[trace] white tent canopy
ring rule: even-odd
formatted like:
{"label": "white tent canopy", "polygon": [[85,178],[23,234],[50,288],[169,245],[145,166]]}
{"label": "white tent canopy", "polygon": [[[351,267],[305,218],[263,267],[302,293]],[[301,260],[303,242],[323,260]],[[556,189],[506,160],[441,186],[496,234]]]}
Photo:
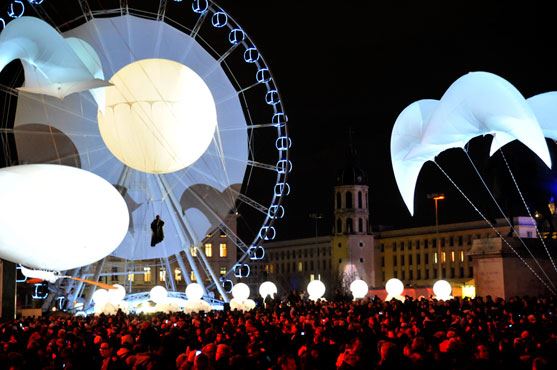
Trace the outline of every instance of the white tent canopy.
{"label": "white tent canopy", "polygon": [[475,137],[490,134],[494,135],[491,151],[491,155],[503,145],[515,139],[521,141],[542,159],[547,166],[551,167],[551,160],[542,130],[534,114],[524,98],[516,88],[503,78],[487,72],[473,72],[463,76],[453,83],[439,101],[431,100],[421,100],[411,104],[401,112],[394,125],[391,140],[391,156],[396,182],[409,211],[413,214],[414,191],[419,173],[424,163],[435,158],[438,154],[448,149],[464,147],[469,140]]}

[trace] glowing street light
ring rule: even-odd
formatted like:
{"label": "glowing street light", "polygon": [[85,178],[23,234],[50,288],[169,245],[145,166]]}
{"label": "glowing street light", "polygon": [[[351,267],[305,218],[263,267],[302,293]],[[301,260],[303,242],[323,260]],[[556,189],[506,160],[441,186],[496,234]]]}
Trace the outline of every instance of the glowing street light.
{"label": "glowing street light", "polygon": [[439,238],[439,230],[438,207],[438,201],[446,199],[444,193],[431,193],[433,194],[428,194],[428,198],[434,200],[435,210],[435,217],[436,233],[437,261],[438,275],[438,279],[442,279],[442,271],[441,254],[442,256],[441,248],[441,244]]}

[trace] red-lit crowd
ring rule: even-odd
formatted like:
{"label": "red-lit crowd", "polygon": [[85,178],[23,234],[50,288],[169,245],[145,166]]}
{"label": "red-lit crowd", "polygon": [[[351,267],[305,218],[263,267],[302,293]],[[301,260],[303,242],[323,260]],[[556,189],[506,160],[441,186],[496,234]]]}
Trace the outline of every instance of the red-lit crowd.
{"label": "red-lit crowd", "polygon": [[184,369],[188,370],[283,369],[319,370],[376,369],[464,369],[507,369],[528,370],[557,369],[557,298],[512,298],[507,300],[486,298],[456,299],[448,301],[414,300],[384,302],[376,299],[313,302],[292,295],[286,300],[269,300],[249,313],[225,310],[190,315],[184,314],[127,315],[76,317],[53,316],[0,322],[0,369]]}

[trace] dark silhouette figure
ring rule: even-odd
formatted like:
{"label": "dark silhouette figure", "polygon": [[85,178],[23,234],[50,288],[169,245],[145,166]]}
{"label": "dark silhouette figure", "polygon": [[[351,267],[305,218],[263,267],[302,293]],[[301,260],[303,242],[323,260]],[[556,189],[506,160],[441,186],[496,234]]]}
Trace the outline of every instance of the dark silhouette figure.
{"label": "dark silhouette figure", "polygon": [[164,239],[164,235],[163,231],[164,221],[161,220],[159,215],[156,215],[155,219],[152,221],[151,226],[152,234],[151,243],[151,247],[153,247]]}

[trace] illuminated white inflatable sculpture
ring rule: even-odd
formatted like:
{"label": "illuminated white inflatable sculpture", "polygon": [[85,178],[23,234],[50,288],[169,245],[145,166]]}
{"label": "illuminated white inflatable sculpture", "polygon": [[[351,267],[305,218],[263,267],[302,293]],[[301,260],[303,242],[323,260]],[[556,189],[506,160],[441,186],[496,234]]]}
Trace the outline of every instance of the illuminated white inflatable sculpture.
{"label": "illuminated white inflatable sculpture", "polygon": [[97,315],[103,314],[108,315],[114,315],[120,310],[125,313],[129,312],[128,304],[124,300],[126,293],[125,289],[122,285],[118,284],[114,284],[112,289],[107,290],[105,289],[96,289],[92,296],[92,300],[94,304],[94,314]]}
{"label": "illuminated white inflatable sculpture", "polygon": [[360,299],[365,297],[368,293],[368,286],[366,282],[360,279],[355,279],[350,285],[350,291],[351,291],[354,298],[355,299]]}
{"label": "illuminated white inflatable sculpture", "polygon": [[244,283],[239,283],[234,285],[231,292],[233,297],[230,301],[230,306],[231,310],[249,311],[255,307],[255,301],[249,299],[250,291],[249,286]]}
{"label": "illuminated white inflatable sculpture", "polygon": [[186,288],[185,293],[188,299],[184,305],[184,311],[187,313],[202,312],[208,312],[213,308],[206,301],[202,300],[204,293],[204,289],[200,284],[194,283],[190,283]]}
{"label": "illuminated white inflatable sculpture", "polygon": [[433,291],[435,295],[435,298],[441,300],[448,300],[452,298],[451,294],[452,290],[452,288],[449,282],[445,280],[439,280],[434,283],[433,287]]}
{"label": "illuminated white inflatable sculpture", "polygon": [[[20,59],[24,68],[25,84],[20,90],[32,93],[48,95],[61,99],[73,93],[89,90],[110,85],[104,79],[100,59],[92,47],[83,40],[72,38],[65,39],[53,28],[45,22],[37,18],[31,17],[21,17],[11,21],[0,34],[0,71],[10,62],[16,59]],[[97,102],[102,103],[102,92],[98,91],[93,95]]]}
{"label": "illuminated white inflatable sculpture", "polygon": [[166,288],[165,288],[161,286],[154,286],[150,291],[150,300],[158,304],[164,303],[166,300],[168,296],[168,292],[167,292]]}
{"label": "illuminated white inflatable sculpture", "polygon": [[404,298],[402,294],[404,290],[404,285],[401,280],[400,280],[396,278],[391,278],[386,282],[385,287],[387,294],[386,300],[388,301],[392,299],[404,300]]}
{"label": "illuminated white inflatable sculpture", "polygon": [[491,155],[508,142],[516,139],[522,142],[542,159],[551,168],[551,161],[542,130],[534,114],[524,98],[514,86],[502,78],[493,74],[484,72],[473,72],[462,76],[450,86],[439,101],[428,99],[418,101],[411,104],[402,111],[395,122],[391,138],[391,158],[397,186],[408,209],[413,215],[414,194],[417,178],[424,163],[434,159],[439,153],[452,148],[462,148],[474,137],[490,134],[494,135],[490,153]]}
{"label": "illuminated white inflatable sculpture", "polygon": [[273,282],[269,281],[265,281],[260,285],[259,289],[259,293],[263,299],[266,299],[269,295],[272,299],[277,293],[277,288],[275,284]]}
{"label": "illuminated white inflatable sculpture", "polygon": [[104,179],[90,172],[72,167],[48,164],[34,164],[9,167],[0,169],[0,202],[2,209],[0,213],[0,258],[24,265],[31,268],[58,271],[71,269],[93,263],[111,253],[122,241],[128,230],[129,216],[126,203],[118,191]]}
{"label": "illuminated white inflatable sculpture", "polygon": [[127,65],[114,74],[110,81],[114,85],[105,89],[106,97],[106,106],[103,112],[99,110],[98,119],[100,132],[105,143],[110,150],[120,161],[137,170],[149,173],[170,173],[185,168],[197,160],[205,152],[212,140],[217,124],[216,106],[210,90],[201,77],[183,64],[164,59],[143,59]]}
{"label": "illuminated white inflatable sculpture", "polygon": [[312,280],[307,286],[307,290],[309,297],[310,300],[316,301],[321,299],[325,293],[326,289],[324,284],[322,281],[318,280]]}

